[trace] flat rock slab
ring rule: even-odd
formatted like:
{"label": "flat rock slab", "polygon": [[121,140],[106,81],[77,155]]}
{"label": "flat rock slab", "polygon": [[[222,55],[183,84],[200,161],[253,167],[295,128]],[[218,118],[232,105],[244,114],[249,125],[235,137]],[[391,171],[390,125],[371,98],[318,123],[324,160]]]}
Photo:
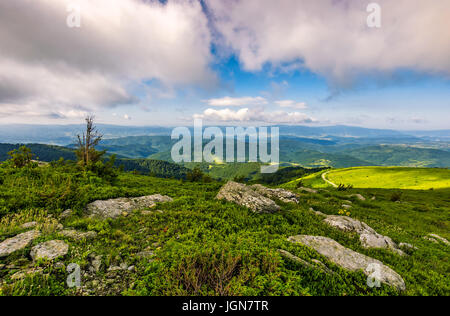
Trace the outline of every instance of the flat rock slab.
{"label": "flat rock slab", "polygon": [[378,260],[364,255],[347,248],[338,243],[334,240],[326,237],[318,236],[299,235],[289,237],[288,240],[293,243],[298,243],[310,247],[337,265],[349,271],[358,271],[362,270],[365,275],[370,276],[373,271],[371,267],[376,266],[378,269],[378,275],[379,281],[402,291],[406,289],[405,283],[401,276]]}
{"label": "flat rock slab", "polygon": [[360,241],[362,246],[366,248],[383,248],[391,250],[400,255],[406,255],[403,251],[399,249],[399,247],[390,237],[384,236],[378,233],[373,229],[365,223],[347,216],[329,215],[324,219],[324,222],[340,230],[348,232],[352,232],[357,233],[360,237]]}
{"label": "flat rock slab", "polygon": [[450,242],[446,239],[436,234],[428,234],[428,238],[429,237],[436,240],[440,241],[445,244],[448,245],[450,245]]}
{"label": "flat rock slab", "polygon": [[33,260],[37,260],[42,259],[52,260],[59,257],[64,256],[68,253],[69,247],[64,241],[60,240],[51,240],[37,245],[32,248],[30,255]]}
{"label": "flat rock slab", "polygon": [[170,197],[158,194],[153,195],[139,197],[129,198],[121,198],[105,200],[98,200],[91,203],[86,206],[85,212],[88,216],[93,217],[104,218],[102,219],[113,218],[111,219],[117,218],[134,210],[144,209],[153,207],[159,202],[170,202],[174,200]]}
{"label": "flat rock slab", "polygon": [[233,181],[229,181],[221,188],[216,198],[221,199],[241,205],[246,207],[256,213],[273,213],[280,210],[280,208],[274,201],[267,197],[262,194],[251,187],[244,184],[238,183]]}
{"label": "flat rock slab", "polygon": [[5,257],[15,252],[23,249],[30,245],[33,240],[40,236],[40,232],[36,230],[30,230],[32,231],[25,232],[8,239],[4,240],[0,245],[0,257]]}

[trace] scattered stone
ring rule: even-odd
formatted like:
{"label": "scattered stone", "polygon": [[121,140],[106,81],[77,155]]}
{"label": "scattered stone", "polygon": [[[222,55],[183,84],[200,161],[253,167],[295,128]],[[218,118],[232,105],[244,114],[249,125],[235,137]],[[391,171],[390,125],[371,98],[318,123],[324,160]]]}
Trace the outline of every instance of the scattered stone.
{"label": "scattered stone", "polygon": [[43,259],[52,260],[59,257],[65,256],[68,252],[69,247],[64,241],[60,240],[52,240],[42,243],[41,243],[32,248],[30,255],[33,260]]}
{"label": "scattered stone", "polygon": [[97,237],[97,233],[93,231],[83,232],[75,231],[77,230],[65,229],[67,230],[63,230],[60,232],[59,233],[65,237],[73,239],[79,241],[77,240],[88,239],[93,239]]}
{"label": "scattered stone", "polygon": [[33,228],[37,226],[38,223],[34,221],[26,223],[25,223],[20,226],[23,229]]}
{"label": "scattered stone", "polygon": [[395,252],[400,255],[405,255],[405,253],[399,249],[396,243],[392,241],[391,237],[384,236],[378,233],[373,229],[365,223],[347,216],[328,215],[324,221],[331,226],[343,231],[348,232],[352,232],[357,233],[360,237],[360,241],[362,246],[366,248],[386,248],[391,250]]}
{"label": "scattered stone", "polygon": [[305,187],[298,187],[300,188],[296,188],[300,191],[304,191],[310,193],[316,194],[318,192],[317,190]]}
{"label": "scattered stone", "polygon": [[423,239],[430,241],[437,244],[439,243],[438,240],[435,239],[427,236],[424,236]]}
{"label": "scattered stone", "polygon": [[347,210],[351,208],[353,206],[346,204],[344,204],[341,206],[342,208]]}
{"label": "scattered stone", "polygon": [[360,194],[354,194],[346,196],[350,198],[354,197],[361,201],[365,201],[366,199],[365,197]]}
{"label": "scattered stone", "polygon": [[238,183],[233,181],[229,181],[221,188],[216,198],[221,199],[241,205],[246,207],[250,209],[256,213],[272,213],[280,210],[280,207],[272,200],[264,196],[245,184]]}
{"label": "scattered stone", "polygon": [[88,216],[92,217],[96,217],[104,219],[111,218],[117,218],[123,215],[124,212],[128,214],[134,210],[150,208],[156,206],[156,203],[170,202],[174,200],[168,196],[164,196],[159,194],[144,196],[140,197],[128,198],[121,198],[105,200],[98,200],[91,203],[87,205],[85,211]]}
{"label": "scattered stone", "polygon": [[259,184],[255,184],[250,187],[255,190],[257,192],[271,199],[273,199],[274,198],[286,203],[294,203],[298,204],[299,202],[297,194],[287,190],[279,188],[275,189],[267,188]]}
{"label": "scattered stone", "polygon": [[447,245],[450,245],[450,242],[446,239],[436,234],[428,234],[429,237],[437,240],[442,242]]}
{"label": "scattered stone", "polygon": [[109,272],[117,271],[124,270],[119,266],[111,266],[106,270]]}
{"label": "scattered stone", "polygon": [[404,281],[401,276],[378,260],[356,252],[343,246],[332,239],[326,237],[318,236],[298,235],[289,237],[288,240],[293,243],[298,243],[312,248],[332,262],[349,271],[358,271],[362,270],[365,275],[370,276],[372,272],[368,267],[375,265],[379,268],[379,272],[380,282],[392,286],[401,291],[405,290],[406,288]]}
{"label": "scattered stone", "polygon": [[128,267],[128,271],[133,272],[135,272],[135,266],[133,265]]}
{"label": "scattered stone", "polygon": [[146,250],[141,252],[140,252],[136,254],[136,256],[146,258],[150,258],[156,255],[154,253],[153,251]]}
{"label": "scattered stone", "polygon": [[25,248],[30,245],[33,240],[40,236],[40,232],[36,230],[33,230],[17,235],[14,237],[7,239],[0,243],[0,258],[5,257],[17,251]]}
{"label": "scattered stone", "polygon": [[66,210],[59,215],[60,219],[65,219],[72,216],[73,214],[73,210],[69,209]]}
{"label": "scattered stone", "polygon": [[376,196],[372,196],[371,200],[374,201],[376,200]]}

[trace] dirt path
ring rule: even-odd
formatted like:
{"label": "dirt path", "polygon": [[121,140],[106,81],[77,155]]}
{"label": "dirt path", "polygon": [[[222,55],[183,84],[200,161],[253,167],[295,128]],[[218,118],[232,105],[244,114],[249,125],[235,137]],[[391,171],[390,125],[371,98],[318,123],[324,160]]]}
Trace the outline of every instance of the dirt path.
{"label": "dirt path", "polygon": [[330,181],[326,178],[326,176],[329,172],[330,171],[322,173],[322,175],[321,176],[324,181],[329,184],[335,188],[339,187],[334,183]]}

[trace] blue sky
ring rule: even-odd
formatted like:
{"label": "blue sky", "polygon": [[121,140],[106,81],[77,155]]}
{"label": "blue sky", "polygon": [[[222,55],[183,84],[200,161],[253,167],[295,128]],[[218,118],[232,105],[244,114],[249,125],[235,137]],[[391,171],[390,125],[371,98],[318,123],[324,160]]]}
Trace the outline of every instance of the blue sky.
{"label": "blue sky", "polygon": [[[0,123],[27,123],[56,124],[79,123],[86,114],[94,114],[100,124],[191,126],[195,117],[211,125],[348,125],[377,128],[425,130],[450,128],[450,43],[449,0],[438,0],[425,4],[422,0],[396,1],[380,0],[380,27],[369,27],[366,5],[359,1],[255,0],[152,1],[130,0],[117,1],[99,0],[94,3],[87,0],[37,0],[27,5],[10,0],[0,2],[0,28],[8,32],[0,32]],[[81,23],[73,28],[73,23],[76,19]]]}

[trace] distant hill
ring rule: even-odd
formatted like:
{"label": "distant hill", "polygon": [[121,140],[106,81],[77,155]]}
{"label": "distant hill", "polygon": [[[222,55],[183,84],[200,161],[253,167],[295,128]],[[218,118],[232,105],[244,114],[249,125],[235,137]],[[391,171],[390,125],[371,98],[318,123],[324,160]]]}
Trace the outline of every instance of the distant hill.
{"label": "distant hill", "polygon": [[[27,147],[30,148],[32,153],[34,154],[33,159],[38,159],[41,161],[49,162],[52,161],[57,160],[62,157],[66,160],[75,160],[76,158],[74,151],[75,150],[64,147],[51,145],[37,144],[26,144]],[[4,161],[12,157],[7,154],[12,150],[17,149],[24,144],[8,144],[0,143],[0,161]]]}
{"label": "distant hill", "polygon": [[419,148],[407,146],[377,145],[350,150],[346,150],[345,154],[367,161],[375,165],[386,166],[398,166],[421,167],[450,167],[450,152],[442,150],[422,148]]}

